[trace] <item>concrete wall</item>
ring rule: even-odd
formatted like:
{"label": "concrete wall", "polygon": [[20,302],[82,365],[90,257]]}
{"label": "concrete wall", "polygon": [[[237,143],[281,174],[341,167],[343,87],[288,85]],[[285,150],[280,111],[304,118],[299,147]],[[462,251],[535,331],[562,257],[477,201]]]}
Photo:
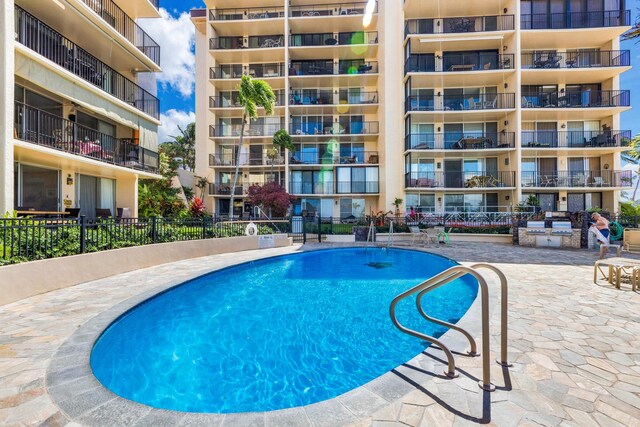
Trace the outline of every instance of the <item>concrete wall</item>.
{"label": "concrete wall", "polygon": [[13,72],[14,66],[14,4],[12,0],[0,2],[0,58],[2,58],[0,70],[0,88],[2,95],[0,99],[0,215],[4,215],[5,212],[13,210],[14,205],[13,196],[14,192],[13,169],[13,142],[14,76]]}
{"label": "concrete wall", "polygon": [[268,247],[282,247],[291,245],[291,240],[285,235],[274,235],[273,240],[268,236],[251,236],[168,243],[127,248],[31,262],[0,267],[0,306],[32,296],[94,280],[151,266],[193,258],[223,253],[251,250]]}

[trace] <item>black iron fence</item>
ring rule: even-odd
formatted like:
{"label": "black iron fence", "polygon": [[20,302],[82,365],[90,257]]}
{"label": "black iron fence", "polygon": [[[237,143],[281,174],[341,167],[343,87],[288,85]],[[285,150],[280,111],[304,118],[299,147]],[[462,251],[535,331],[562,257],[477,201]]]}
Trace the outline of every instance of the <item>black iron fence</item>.
{"label": "black iron fence", "polygon": [[[199,218],[140,218],[136,219],[100,218],[87,218],[83,216],[74,219],[54,218],[0,218],[0,265],[32,260],[52,258],[120,248],[160,243],[240,236],[246,235],[248,222],[240,220],[231,222],[222,218],[203,217]],[[291,220],[283,220],[255,221],[258,234],[278,234],[291,232]]]}
{"label": "black iron fence", "polygon": [[27,12],[16,6],[15,11],[17,41],[86,81],[124,102],[157,119],[160,113],[159,100],[154,96],[86,51]]}

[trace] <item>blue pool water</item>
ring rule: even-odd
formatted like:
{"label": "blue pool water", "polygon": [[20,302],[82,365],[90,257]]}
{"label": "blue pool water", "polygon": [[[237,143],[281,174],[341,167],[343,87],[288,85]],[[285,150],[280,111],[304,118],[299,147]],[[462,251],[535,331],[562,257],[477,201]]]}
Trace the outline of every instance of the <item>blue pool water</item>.
{"label": "blue pool water", "polygon": [[[425,348],[425,343],[401,333],[393,326],[389,316],[389,304],[396,295],[456,263],[444,258],[410,250],[349,248],[309,252],[257,261],[218,271],[191,281],[147,301],[127,313],[112,324],[95,344],[91,357],[92,370],[101,383],[118,395],[153,407],[180,411],[229,413],[272,410],[305,405],[334,397],[366,383],[414,357]],[[477,282],[468,277],[449,284],[427,295],[423,302],[428,314],[455,323],[468,309],[477,293]],[[439,336],[446,330],[422,320],[415,308],[415,298],[400,303],[397,310],[399,320],[411,327]]]}

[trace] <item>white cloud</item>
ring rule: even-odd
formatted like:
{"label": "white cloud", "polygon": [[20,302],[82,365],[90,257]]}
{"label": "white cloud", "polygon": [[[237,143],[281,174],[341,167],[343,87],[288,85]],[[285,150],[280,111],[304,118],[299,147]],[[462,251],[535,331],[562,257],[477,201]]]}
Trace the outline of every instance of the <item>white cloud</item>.
{"label": "white cloud", "polygon": [[180,93],[185,98],[191,96],[194,90],[195,78],[195,66],[194,39],[195,29],[190,19],[189,13],[182,13],[176,19],[166,9],[160,8],[161,19],[139,19],[140,26],[161,46],[161,66],[163,71],[157,75],[159,82],[165,89],[169,86]]}
{"label": "white cloud", "polygon": [[158,142],[160,143],[172,140],[171,136],[177,136],[181,134],[178,126],[184,130],[189,123],[195,122],[195,113],[190,111],[183,111],[174,109],[170,109],[160,115],[161,126],[159,127],[158,134]]}

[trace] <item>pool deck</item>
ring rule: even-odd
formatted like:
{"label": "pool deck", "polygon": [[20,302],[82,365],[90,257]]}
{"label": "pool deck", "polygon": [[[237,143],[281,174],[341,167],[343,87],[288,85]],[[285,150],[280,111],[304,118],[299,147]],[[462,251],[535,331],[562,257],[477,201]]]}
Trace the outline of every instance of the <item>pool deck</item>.
{"label": "pool deck", "polygon": [[[443,377],[442,351],[431,349],[380,378],[335,399],[300,408],[253,414],[189,414],[158,410],[119,398],[102,387],[91,374],[88,362],[90,346],[103,327],[129,307],[170,286],[215,269],[268,256],[344,245],[310,245],[212,256],[162,265],[47,293],[0,307],[0,425],[153,425],[294,426],[298,425],[355,426],[419,425],[453,426],[483,423],[500,426],[530,425],[561,426],[640,426],[640,294],[623,285],[620,291],[607,284],[592,284],[595,251],[540,249],[481,243],[456,243],[426,250],[452,258],[464,264],[487,262],[499,267],[509,278],[509,360],[514,366],[505,372],[492,362],[492,380],[499,389],[492,393],[482,392],[476,383],[481,374],[481,359],[455,355],[460,376],[453,380]],[[493,280],[490,287],[494,303],[491,312],[492,354],[499,350],[499,310],[495,308],[498,288]],[[480,345],[477,303],[461,322],[470,326]],[[452,350],[465,351],[464,343],[447,333],[444,337],[453,344]]]}

